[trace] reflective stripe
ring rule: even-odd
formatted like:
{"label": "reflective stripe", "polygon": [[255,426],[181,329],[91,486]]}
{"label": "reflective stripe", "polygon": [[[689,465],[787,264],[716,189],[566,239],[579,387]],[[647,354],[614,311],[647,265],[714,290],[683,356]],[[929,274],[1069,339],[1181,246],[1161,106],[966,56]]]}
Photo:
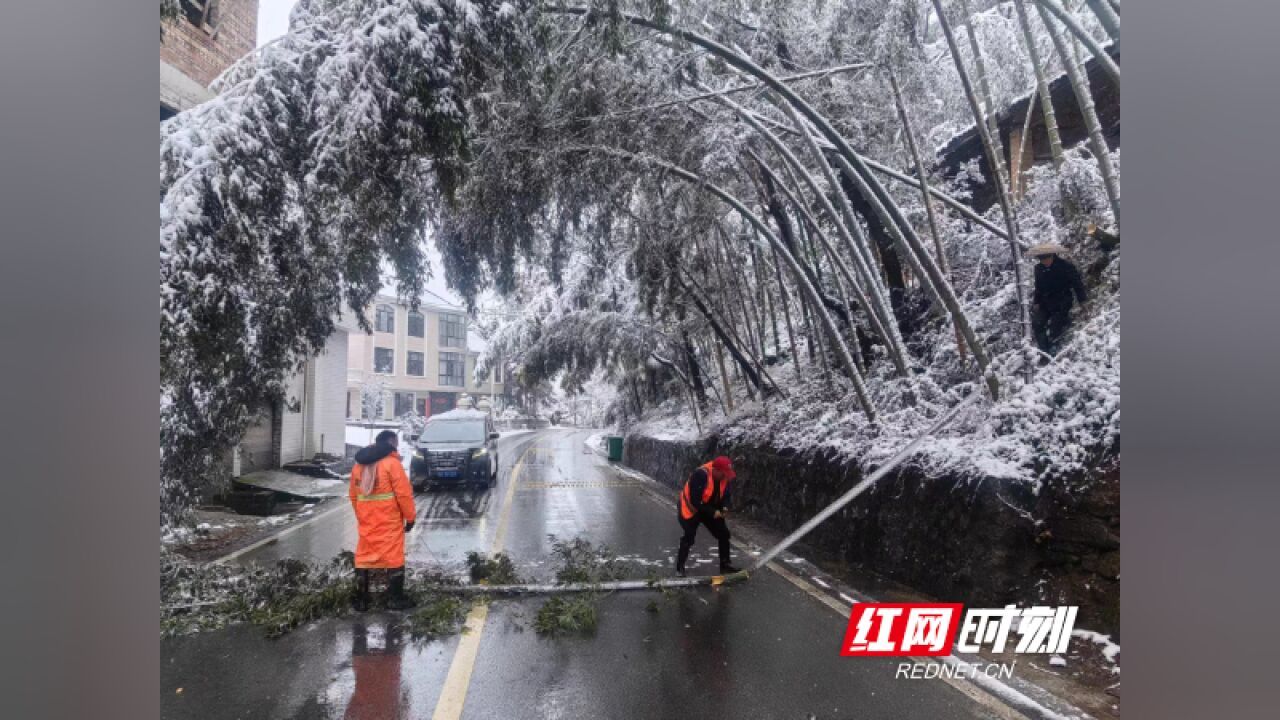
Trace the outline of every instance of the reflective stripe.
{"label": "reflective stripe", "polygon": [[387,493],[383,493],[371,495],[357,495],[357,501],[363,502],[370,501],[377,501],[390,500],[395,498],[395,495],[392,491]]}

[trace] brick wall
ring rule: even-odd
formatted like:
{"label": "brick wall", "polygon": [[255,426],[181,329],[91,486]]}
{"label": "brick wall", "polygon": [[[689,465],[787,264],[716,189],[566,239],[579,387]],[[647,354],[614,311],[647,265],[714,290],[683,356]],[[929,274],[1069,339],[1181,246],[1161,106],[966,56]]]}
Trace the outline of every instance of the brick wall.
{"label": "brick wall", "polygon": [[214,31],[209,33],[183,18],[165,25],[160,50],[161,59],[177,68],[206,87],[224,70],[255,47],[258,9],[258,0],[217,0]]}

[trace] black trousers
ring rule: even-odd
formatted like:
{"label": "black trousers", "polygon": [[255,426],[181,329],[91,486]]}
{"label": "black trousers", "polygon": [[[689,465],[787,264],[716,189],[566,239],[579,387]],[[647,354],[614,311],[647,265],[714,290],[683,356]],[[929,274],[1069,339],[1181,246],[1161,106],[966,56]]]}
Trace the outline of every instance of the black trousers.
{"label": "black trousers", "polygon": [[701,513],[696,513],[692,519],[687,520],[678,515],[678,519],[683,532],[680,542],[677,563],[677,569],[684,569],[687,558],[694,543],[699,524],[704,525],[718,541],[719,547],[719,560],[722,568],[730,564],[730,532],[724,519]]}
{"label": "black trousers", "polygon": [[1043,352],[1050,355],[1054,355],[1058,349],[1061,338],[1071,326],[1070,307],[1046,310],[1037,305],[1032,312],[1032,324],[1037,346]]}

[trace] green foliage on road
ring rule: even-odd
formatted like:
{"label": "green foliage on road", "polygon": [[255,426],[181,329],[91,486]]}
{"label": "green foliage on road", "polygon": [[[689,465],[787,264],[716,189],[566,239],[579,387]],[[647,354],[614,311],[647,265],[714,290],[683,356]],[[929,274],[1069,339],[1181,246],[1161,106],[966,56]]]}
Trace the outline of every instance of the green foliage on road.
{"label": "green foliage on road", "polygon": [[558,540],[553,537],[552,554],[561,563],[555,577],[558,584],[592,584],[622,579],[626,576],[628,568],[605,546],[594,546],[591,542],[580,537],[568,541]]}
{"label": "green foliage on road", "polygon": [[504,585],[519,584],[524,582],[516,572],[513,562],[507,554],[499,552],[490,559],[485,553],[474,551],[469,551],[466,558],[472,582],[493,585]]}
{"label": "green foliage on road", "polygon": [[283,560],[272,567],[237,568],[220,565],[191,562],[166,551],[162,554],[161,577],[161,626],[163,635],[170,636],[220,628],[235,622],[249,622],[264,628],[268,637],[277,637],[307,622],[341,614],[349,608],[353,585],[351,552],[341,553],[328,563],[306,563],[296,560]]}
{"label": "green foliage on road", "polygon": [[466,616],[473,603],[452,595],[436,594],[418,600],[420,606],[407,617],[406,626],[414,639],[429,639],[456,634],[461,631]]}
{"label": "green foliage on road", "polygon": [[545,602],[539,610],[534,621],[534,629],[538,634],[551,636],[570,633],[591,633],[596,629],[598,620],[597,603],[600,595],[593,593],[584,593],[571,596],[555,596]]}

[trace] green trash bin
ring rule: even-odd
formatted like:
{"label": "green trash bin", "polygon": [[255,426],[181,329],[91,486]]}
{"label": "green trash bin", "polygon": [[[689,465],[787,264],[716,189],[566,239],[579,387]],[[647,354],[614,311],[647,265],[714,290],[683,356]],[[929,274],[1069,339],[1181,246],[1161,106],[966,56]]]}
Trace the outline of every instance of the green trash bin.
{"label": "green trash bin", "polygon": [[619,436],[610,436],[607,439],[608,455],[609,461],[621,461],[623,454],[623,437]]}

